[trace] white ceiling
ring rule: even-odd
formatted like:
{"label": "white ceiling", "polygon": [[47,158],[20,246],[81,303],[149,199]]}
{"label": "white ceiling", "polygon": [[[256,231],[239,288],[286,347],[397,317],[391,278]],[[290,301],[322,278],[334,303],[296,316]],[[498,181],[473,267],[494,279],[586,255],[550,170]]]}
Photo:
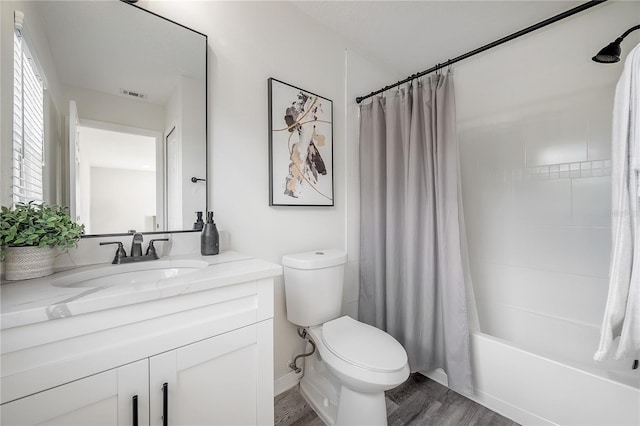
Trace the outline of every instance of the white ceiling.
{"label": "white ceiling", "polygon": [[424,70],[548,18],[585,2],[556,0],[552,1],[530,0],[508,1],[306,1],[290,1],[298,9],[351,42],[353,47],[401,78]]}

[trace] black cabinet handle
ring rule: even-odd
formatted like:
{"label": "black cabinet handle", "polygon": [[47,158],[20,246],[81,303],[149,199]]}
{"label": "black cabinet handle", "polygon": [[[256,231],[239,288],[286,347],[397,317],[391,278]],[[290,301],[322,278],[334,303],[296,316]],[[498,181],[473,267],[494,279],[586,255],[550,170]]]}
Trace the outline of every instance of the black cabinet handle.
{"label": "black cabinet handle", "polygon": [[168,383],[165,382],[162,387],[163,395],[163,414],[162,418],[163,422],[163,426],[168,426]]}
{"label": "black cabinet handle", "polygon": [[132,426],[138,426],[138,395],[134,395],[132,398]]}

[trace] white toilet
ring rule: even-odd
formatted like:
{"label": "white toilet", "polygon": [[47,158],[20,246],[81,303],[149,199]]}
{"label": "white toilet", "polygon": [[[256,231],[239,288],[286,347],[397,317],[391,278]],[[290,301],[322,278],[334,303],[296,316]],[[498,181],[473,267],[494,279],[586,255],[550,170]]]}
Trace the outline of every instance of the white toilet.
{"label": "white toilet", "polygon": [[300,384],[302,394],[323,421],[331,425],[387,425],[384,391],[394,388],[405,381],[410,374],[406,352],[399,342],[383,331],[355,320],[347,316],[340,316],[341,312],[346,255],[343,251],[331,249],[283,256],[284,278],[288,321],[303,328],[316,347],[316,352],[305,359],[304,374]]}

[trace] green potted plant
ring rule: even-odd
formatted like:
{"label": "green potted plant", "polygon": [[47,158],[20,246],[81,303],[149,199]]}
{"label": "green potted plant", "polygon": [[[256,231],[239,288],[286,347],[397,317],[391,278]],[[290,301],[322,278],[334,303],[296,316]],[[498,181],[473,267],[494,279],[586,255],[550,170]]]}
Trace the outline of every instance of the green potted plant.
{"label": "green potted plant", "polygon": [[15,280],[35,278],[50,275],[53,271],[56,249],[75,247],[84,231],[84,226],[73,222],[66,207],[55,205],[39,204],[31,202],[28,203],[18,203],[12,208],[2,206],[0,212],[0,258],[5,264],[5,280]]}

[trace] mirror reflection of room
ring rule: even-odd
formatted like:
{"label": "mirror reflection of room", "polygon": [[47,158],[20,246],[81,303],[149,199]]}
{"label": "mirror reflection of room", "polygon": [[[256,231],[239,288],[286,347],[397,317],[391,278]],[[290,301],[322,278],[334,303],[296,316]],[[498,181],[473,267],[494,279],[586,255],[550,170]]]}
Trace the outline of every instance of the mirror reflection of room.
{"label": "mirror reflection of room", "polygon": [[115,229],[125,229],[129,227],[140,232],[148,232],[156,229],[158,207],[156,201],[157,172],[156,159],[156,146],[158,139],[152,136],[111,130],[81,124],[78,129],[78,161],[77,165],[78,187],[76,206],[76,221],[84,223],[87,234],[101,234],[108,233]]}
{"label": "mirror reflection of room", "polygon": [[[2,205],[32,201],[68,206],[72,217],[85,225],[85,233],[89,235],[114,233],[188,230],[192,228],[196,211],[206,210],[206,36],[122,1],[52,1],[7,1],[5,10],[20,11],[22,21],[18,42],[25,52],[24,67],[42,87],[42,93],[34,97],[40,104],[42,122],[33,139],[41,141],[39,146],[30,151],[32,143],[24,143],[24,155],[17,161],[25,167],[15,168],[16,160],[3,155],[1,171],[3,182],[22,182],[20,194],[2,193]],[[9,133],[2,137],[3,153],[17,149]],[[193,176],[203,180],[192,181]]]}

